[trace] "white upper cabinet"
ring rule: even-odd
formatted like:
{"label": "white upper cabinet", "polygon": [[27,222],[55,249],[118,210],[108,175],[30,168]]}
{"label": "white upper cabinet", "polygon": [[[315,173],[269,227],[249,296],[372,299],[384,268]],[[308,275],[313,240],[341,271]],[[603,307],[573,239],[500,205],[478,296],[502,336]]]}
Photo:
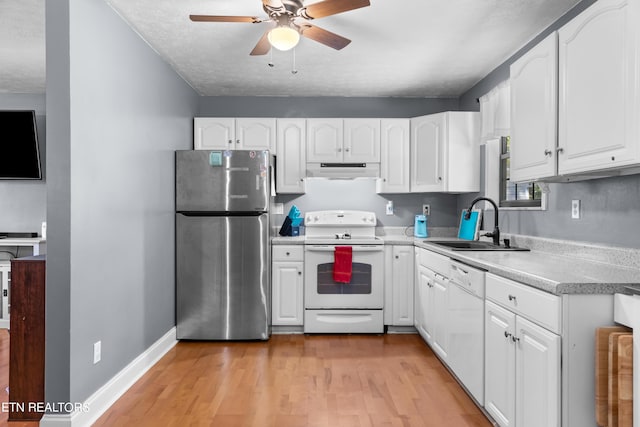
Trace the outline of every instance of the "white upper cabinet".
{"label": "white upper cabinet", "polygon": [[510,66],[511,118],[511,144],[510,179],[517,182],[537,179],[556,175],[557,83],[557,33],[554,32],[516,61]]}
{"label": "white upper cabinet", "polygon": [[276,178],[276,191],[279,193],[290,193],[299,194],[305,192],[306,163],[306,119],[277,119],[277,135]]}
{"label": "white upper cabinet", "polygon": [[307,162],[341,163],[343,158],[343,119],[307,119]]}
{"label": "white upper cabinet", "polygon": [[380,119],[307,119],[307,161],[317,163],[375,163],[380,162]]}
{"label": "white upper cabinet", "polygon": [[235,118],[214,118],[196,117],[194,120],[194,149],[226,149],[230,150],[235,148]]}
{"label": "white upper cabinet", "polygon": [[276,145],[276,120],[272,118],[214,118],[196,117],[194,121],[194,149],[231,150],[268,150],[275,155]]}
{"label": "white upper cabinet", "polygon": [[559,30],[559,120],[558,137],[559,175],[627,166],[640,163],[640,81],[639,75],[640,37],[640,3],[636,0],[599,0]]}
{"label": "white upper cabinet", "polygon": [[380,127],[381,129],[381,158],[380,163],[381,176],[377,181],[377,193],[408,193],[410,190],[410,119],[382,119]]}
{"label": "white upper cabinet", "polygon": [[380,163],[380,119],[344,119],[344,148],[343,161],[346,163]]}
{"label": "white upper cabinet", "polygon": [[479,144],[480,118],[478,112],[445,112],[411,119],[411,167],[410,192],[479,192]]}

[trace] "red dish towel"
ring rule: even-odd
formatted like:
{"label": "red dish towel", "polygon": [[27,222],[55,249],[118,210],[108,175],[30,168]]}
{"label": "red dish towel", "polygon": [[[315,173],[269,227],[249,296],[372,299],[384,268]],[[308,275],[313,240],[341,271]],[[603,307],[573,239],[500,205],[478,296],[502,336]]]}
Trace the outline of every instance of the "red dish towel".
{"label": "red dish towel", "polygon": [[338,283],[350,283],[352,275],[352,246],[335,246],[334,257],[333,280]]}

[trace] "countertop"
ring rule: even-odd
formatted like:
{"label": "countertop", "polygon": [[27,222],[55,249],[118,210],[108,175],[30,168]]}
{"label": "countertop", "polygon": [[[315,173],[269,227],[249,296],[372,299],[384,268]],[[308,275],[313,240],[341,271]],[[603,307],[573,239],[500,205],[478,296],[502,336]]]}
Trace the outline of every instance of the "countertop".
{"label": "countertop", "polygon": [[618,292],[624,292],[626,286],[640,284],[640,269],[589,260],[571,256],[534,250],[521,252],[517,251],[453,251],[424,241],[415,243],[415,245],[450,257],[471,266],[483,269],[491,273],[523,283],[547,292],[558,295],[565,294],[612,294]]}
{"label": "countertop", "polygon": [[[600,246],[585,243],[512,235],[504,235],[511,238],[512,246],[530,247],[531,251],[455,251],[430,243],[429,240],[443,240],[443,237],[417,238],[398,233],[380,233],[379,237],[388,245],[412,245],[439,253],[469,265],[528,285],[556,295],[569,294],[611,294],[625,291],[625,286],[640,286],[640,250],[635,249]],[[276,245],[304,243],[304,235],[294,237],[276,237],[271,240]]]}

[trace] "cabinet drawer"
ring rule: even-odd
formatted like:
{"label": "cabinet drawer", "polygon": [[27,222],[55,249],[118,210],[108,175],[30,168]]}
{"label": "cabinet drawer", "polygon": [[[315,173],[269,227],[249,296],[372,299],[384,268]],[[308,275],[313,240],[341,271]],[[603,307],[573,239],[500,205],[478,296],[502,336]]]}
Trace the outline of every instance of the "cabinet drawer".
{"label": "cabinet drawer", "polygon": [[292,246],[282,245],[273,245],[272,248],[272,261],[303,261],[304,255],[304,249],[302,245]]}
{"label": "cabinet drawer", "polygon": [[495,302],[517,314],[519,314],[540,325],[558,334],[561,332],[561,299],[557,296],[541,291],[520,283],[491,274],[486,274],[486,298]]}
{"label": "cabinet drawer", "polygon": [[431,251],[426,249],[417,248],[418,254],[418,263],[423,266],[436,272],[446,277],[449,277],[449,272],[451,260],[447,257]]}

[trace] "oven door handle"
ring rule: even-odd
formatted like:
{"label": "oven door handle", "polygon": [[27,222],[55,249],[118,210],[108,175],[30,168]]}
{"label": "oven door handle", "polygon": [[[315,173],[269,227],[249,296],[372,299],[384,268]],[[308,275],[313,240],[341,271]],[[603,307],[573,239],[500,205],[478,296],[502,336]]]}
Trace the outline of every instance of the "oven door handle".
{"label": "oven door handle", "polygon": [[[369,252],[378,252],[384,250],[384,245],[357,245],[352,247],[352,253]],[[304,250],[315,252],[334,252],[336,246],[332,245],[306,245]]]}

